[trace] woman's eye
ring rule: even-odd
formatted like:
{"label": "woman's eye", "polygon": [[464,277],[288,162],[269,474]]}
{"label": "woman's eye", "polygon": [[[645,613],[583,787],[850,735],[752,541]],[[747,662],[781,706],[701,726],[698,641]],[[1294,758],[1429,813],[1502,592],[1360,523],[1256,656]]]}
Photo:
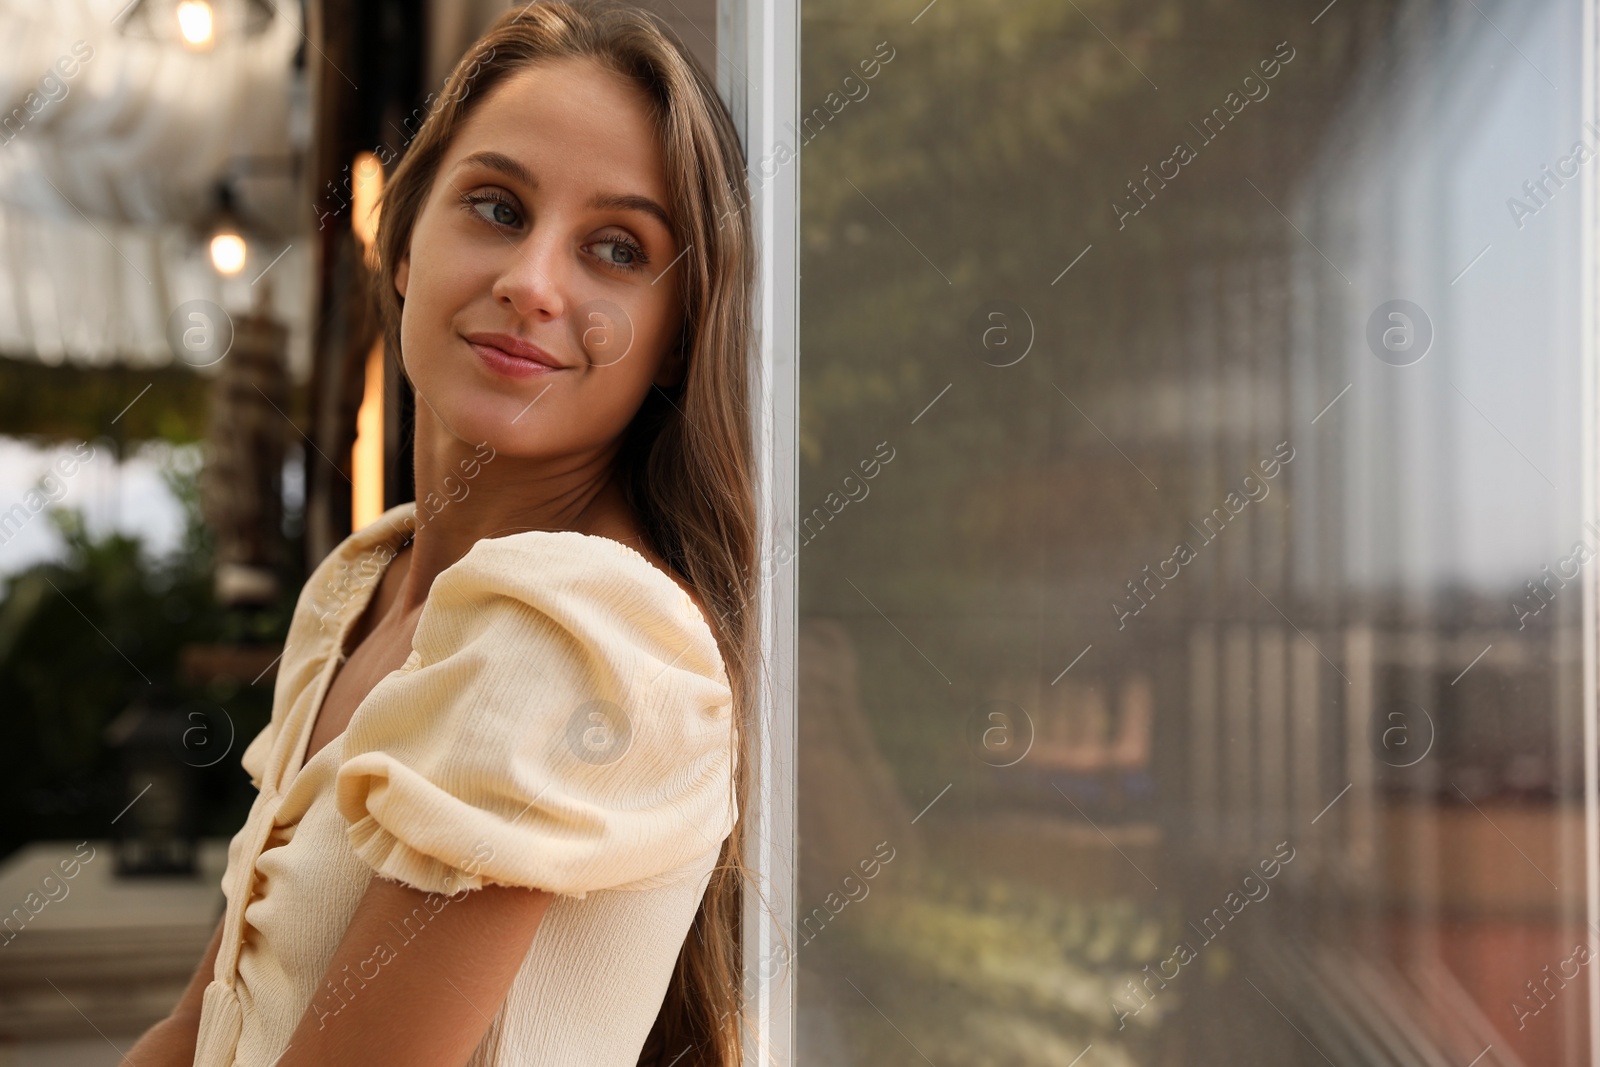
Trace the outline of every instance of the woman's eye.
{"label": "woman's eye", "polygon": [[470,201],[470,209],[488,222],[503,226],[515,226],[520,219],[515,208],[507,202],[494,198],[476,198]]}
{"label": "woman's eye", "polygon": [[641,249],[631,242],[619,238],[597,242],[592,246],[603,261],[609,266],[624,270],[638,270],[647,260]]}

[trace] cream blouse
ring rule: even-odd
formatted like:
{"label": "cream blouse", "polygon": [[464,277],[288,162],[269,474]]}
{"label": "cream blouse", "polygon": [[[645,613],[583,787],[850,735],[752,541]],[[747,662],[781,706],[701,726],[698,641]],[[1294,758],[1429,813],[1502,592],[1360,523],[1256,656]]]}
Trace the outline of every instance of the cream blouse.
{"label": "cream blouse", "polygon": [[349,537],[315,569],[298,599],[277,676],[271,720],[240,757],[260,794],[229,848],[223,938],[199,1023],[196,1067],[267,1067],[280,1056],[309,1005],[327,1026],[367,987],[449,901],[434,896],[365,961],[330,983],[323,975],[374,872],[433,894],[453,894],[491,883],[547,889],[556,893],[504,1002],[468,1066],[635,1067],[724,840],[735,825],[732,695],[716,641],[694,601],[665,573],[619,541],[568,531],[531,531],[481,540],[431,585],[406,663],[376,684],[340,734],[301,767],[314,721],[349,633],[414,524],[415,505],[407,502]]}

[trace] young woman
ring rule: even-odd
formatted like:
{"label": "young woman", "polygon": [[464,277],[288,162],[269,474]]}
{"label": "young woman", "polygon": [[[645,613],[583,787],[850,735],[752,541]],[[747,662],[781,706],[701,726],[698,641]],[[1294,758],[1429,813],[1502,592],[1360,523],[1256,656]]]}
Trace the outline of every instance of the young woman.
{"label": "young woman", "polygon": [[416,392],[416,498],[351,536],[317,567],[300,596],[277,677],[272,721],[241,756],[261,794],[230,848],[225,917],[180,1005],[128,1054],[136,1066],[521,1065],[726,1067],[740,1063],[740,839],[754,655],[755,523],[747,394],[754,262],[741,146],[711,78],[654,20],[625,7],[539,2],[507,12],[463,60],[386,188],[378,238],[387,343]]}

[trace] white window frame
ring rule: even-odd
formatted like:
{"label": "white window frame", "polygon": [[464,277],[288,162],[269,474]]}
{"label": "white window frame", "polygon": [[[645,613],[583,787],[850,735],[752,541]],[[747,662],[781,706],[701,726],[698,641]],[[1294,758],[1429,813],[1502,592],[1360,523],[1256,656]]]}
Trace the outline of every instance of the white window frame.
{"label": "white window frame", "polygon": [[[773,158],[798,116],[799,0],[717,0],[718,87],[738,126],[745,149],[757,248],[756,373],[752,384],[762,561],[772,559],[780,531],[793,529],[798,500],[798,262],[799,170],[798,145]],[[745,860],[760,892],[746,891],[743,920],[745,995],[744,1062],[752,1067],[792,1067],[795,1055],[795,973],[783,948],[794,925],[797,848],[797,662],[797,566],[762,567],[759,619],[763,636],[757,729],[748,750],[753,774],[744,830]]]}
{"label": "white window frame", "polygon": [[[1594,167],[1582,171],[1580,223],[1580,316],[1580,387],[1582,395],[1580,508],[1586,525],[1600,520],[1597,508],[1597,425],[1600,421],[1600,393],[1596,376],[1597,326],[1596,300],[1600,298],[1596,266],[1597,180]],[[1589,932],[1600,932],[1600,752],[1600,702],[1597,698],[1600,652],[1597,648],[1597,609],[1600,605],[1600,575],[1592,567],[1582,586],[1583,696],[1583,729],[1585,796],[1585,911]],[[1582,111],[1584,127],[1593,129],[1600,116],[1600,67],[1597,63],[1597,35],[1600,31],[1596,0],[1583,0],[1582,45]],[[1600,1067],[1600,974],[1588,975],[1589,1057],[1592,1067]]]}

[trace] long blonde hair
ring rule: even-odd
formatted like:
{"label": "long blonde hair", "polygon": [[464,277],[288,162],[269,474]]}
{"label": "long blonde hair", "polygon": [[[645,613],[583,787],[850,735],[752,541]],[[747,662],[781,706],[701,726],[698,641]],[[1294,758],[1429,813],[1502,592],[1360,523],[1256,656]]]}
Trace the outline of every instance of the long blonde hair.
{"label": "long blonde hair", "polygon": [[658,553],[692,586],[707,606],[733,691],[736,825],[723,847],[639,1063],[693,1067],[737,1067],[741,1062],[743,890],[748,872],[742,861],[741,841],[749,788],[748,740],[752,732],[758,641],[755,606],[758,544],[750,399],[755,255],[743,151],[734,124],[710,76],[672,32],[647,13],[611,0],[542,0],[503,13],[461,60],[383,191],[377,242],[380,265],[374,280],[389,358],[399,358],[402,301],[394,286],[395,273],[455,131],[494,86],[534,62],[562,58],[589,58],[644,89],[664,152],[670,211],[678,223],[685,325],[681,343],[688,362],[683,383],[668,390],[653,388],[627,429],[617,467],[630,502]]}

